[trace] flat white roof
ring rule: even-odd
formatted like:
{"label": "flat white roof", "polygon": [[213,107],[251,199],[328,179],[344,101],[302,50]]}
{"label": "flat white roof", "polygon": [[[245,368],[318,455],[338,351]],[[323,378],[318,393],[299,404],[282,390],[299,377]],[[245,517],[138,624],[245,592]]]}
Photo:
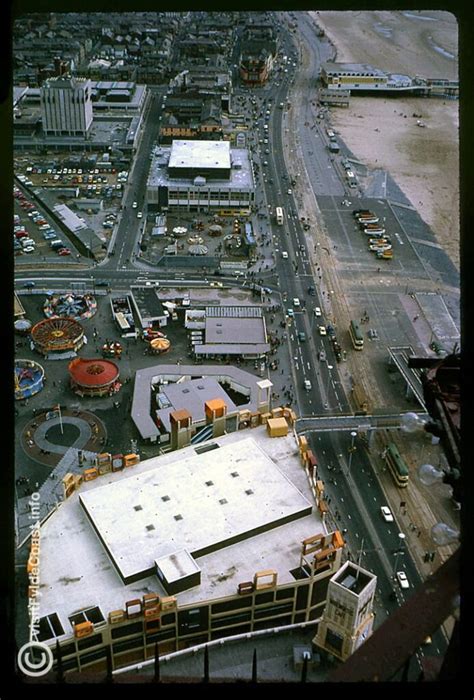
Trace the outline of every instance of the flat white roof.
{"label": "flat white roof", "polygon": [[147,575],[155,559],[166,557],[177,550],[186,549],[195,557],[225,547],[230,540],[247,538],[256,530],[269,529],[283,519],[306,514],[311,505],[281,472],[252,437],[240,440],[238,450],[232,445],[220,445],[219,441],[213,441],[217,449],[198,454],[202,446],[182,451],[179,470],[174,463],[166,466],[160,465],[144,474],[135,474],[117,483],[100,486],[80,496],[80,501],[124,580],[134,577]]}
{"label": "flat white roof", "polygon": [[205,322],[205,340],[206,344],[244,344],[248,345],[255,344],[263,344],[267,342],[265,327],[265,322],[263,318],[237,318],[209,317],[207,316]]}
{"label": "flat white roof", "polygon": [[[239,189],[253,190],[255,186],[252,163],[248,149],[242,148],[230,148],[230,142],[214,142],[210,144],[227,144],[230,150],[232,167],[226,165],[212,166],[197,161],[189,162],[186,167],[192,169],[201,165],[207,168],[211,167],[228,168],[230,175],[224,174],[220,179],[208,178],[205,187],[214,191],[219,190],[232,190]],[[168,167],[180,167],[184,169],[184,165],[173,166],[170,156],[171,148],[166,146],[161,146],[153,148],[149,175],[146,187],[153,188],[166,185],[171,191],[185,187],[194,187],[194,174],[184,173],[176,178],[176,171],[172,180],[168,175]],[[198,146],[210,142],[197,141],[186,142]]]}
{"label": "flat white roof", "polygon": [[[176,474],[183,472],[183,460],[194,462],[196,454],[193,446],[148,460],[121,472],[112,473],[82,484],[79,491],[66,500],[41,528],[41,561],[40,566],[41,616],[57,613],[67,636],[73,631],[68,619],[69,615],[97,605],[105,618],[110,611],[123,608],[125,602],[151,592],[167,596],[156,574],[127,585],[123,583],[79,502],[79,498],[101,491],[105,501],[109,500],[108,485],[112,488],[124,482],[129,482],[122,492],[131,500],[114,514],[112,505],[106,506],[109,526],[123,538],[128,528],[133,527],[136,533],[135,550],[148,546],[152,565],[160,553],[155,530],[150,539],[138,525],[140,519],[127,517],[126,508],[139,515],[133,508],[143,496],[133,486],[138,476],[143,475],[142,485],[153,483],[156,475],[163,469]],[[213,520],[220,513],[219,527],[222,533],[225,526],[223,515],[225,507],[216,502],[216,485],[228,475],[228,469],[220,470],[220,453],[225,447],[241,477],[232,479],[241,491],[245,473],[251,475],[251,487],[255,492],[253,496],[238,496],[238,507],[246,504],[272,502],[265,508],[265,517],[277,514],[293,497],[295,505],[313,502],[306,475],[299,460],[297,447],[293,434],[278,438],[270,438],[264,425],[244,432],[235,432],[212,441],[221,444],[220,450],[205,453],[214,459],[214,472],[209,478],[217,480],[214,487],[201,487],[199,498],[189,486],[185,477],[181,478],[182,489],[177,495],[185,515],[196,508],[203,519],[197,525],[206,529],[206,537],[196,536],[203,541],[211,541]],[[302,540],[315,534],[327,532],[314,506],[310,514],[199,557],[195,560],[201,571],[201,585],[178,594],[178,603],[184,604],[234,595],[240,582],[252,580],[255,572],[271,568],[278,570],[278,584],[295,582],[291,570],[298,567]],[[167,503],[152,498],[155,489],[152,485],[147,496],[148,515]],[[259,467],[266,464],[271,476],[269,484],[260,476]],[[232,499],[237,498],[237,491],[227,491],[222,493],[233,509]],[[168,553],[187,547],[175,546],[170,542]],[[244,520],[248,512],[239,516],[235,511],[233,517]],[[256,465],[248,473],[248,461]],[[210,510],[206,506],[212,500],[214,504]],[[278,476],[280,487],[274,484]],[[243,442],[248,446],[241,451]],[[203,491],[206,503],[202,503]],[[163,552],[167,543],[163,541]],[[138,554],[132,551],[130,557]]]}
{"label": "flat white roof", "polygon": [[230,169],[231,165],[230,152],[230,141],[178,140],[173,140],[171,150],[169,164],[169,168],[182,168],[186,169],[201,168]]}

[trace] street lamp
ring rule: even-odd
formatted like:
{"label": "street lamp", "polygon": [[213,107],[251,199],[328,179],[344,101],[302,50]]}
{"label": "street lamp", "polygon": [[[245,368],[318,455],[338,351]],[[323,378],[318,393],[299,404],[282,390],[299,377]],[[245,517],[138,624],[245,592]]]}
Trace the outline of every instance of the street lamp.
{"label": "street lamp", "polygon": [[352,458],[354,452],[356,448],[354,446],[355,439],[357,435],[357,431],[351,431],[350,435],[351,435],[352,440],[351,442],[351,446],[349,450],[348,472],[350,472],[351,468]]}
{"label": "street lamp", "polygon": [[399,555],[404,553],[403,549],[404,543],[406,536],[404,533],[399,532],[398,535],[400,542],[399,548],[395,551],[394,572],[394,577],[396,574],[398,559]]}

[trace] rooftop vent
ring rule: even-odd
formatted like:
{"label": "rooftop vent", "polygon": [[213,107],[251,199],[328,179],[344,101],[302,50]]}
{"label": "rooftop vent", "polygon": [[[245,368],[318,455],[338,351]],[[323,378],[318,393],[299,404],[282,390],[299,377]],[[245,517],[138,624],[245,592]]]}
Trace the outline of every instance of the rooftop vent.
{"label": "rooftop vent", "polygon": [[252,489],[249,489],[245,491],[246,495],[252,495],[254,493]]}
{"label": "rooftop vent", "polygon": [[223,505],[228,503],[228,501],[224,498],[219,500],[219,504]]}
{"label": "rooftop vent", "polygon": [[232,478],[233,476],[234,478],[239,476],[239,473],[237,472],[232,472],[231,474]]}
{"label": "rooftop vent", "polygon": [[206,486],[209,486],[207,487],[214,485],[214,483],[211,479],[211,481],[207,481],[205,482]]}
{"label": "rooftop vent", "polygon": [[163,502],[166,502],[170,500],[170,497],[167,495],[164,496],[162,496],[161,499]]}
{"label": "rooftop vent", "polygon": [[177,521],[179,521],[183,519],[183,516],[180,514],[178,514],[174,516],[174,519]]}
{"label": "rooftop vent", "polygon": [[150,524],[146,526],[146,530],[149,531],[155,530],[155,526],[152,524]]}
{"label": "rooftop vent", "polygon": [[137,511],[138,511],[142,510],[142,506],[140,505],[136,505],[135,507],[134,505],[134,510]]}

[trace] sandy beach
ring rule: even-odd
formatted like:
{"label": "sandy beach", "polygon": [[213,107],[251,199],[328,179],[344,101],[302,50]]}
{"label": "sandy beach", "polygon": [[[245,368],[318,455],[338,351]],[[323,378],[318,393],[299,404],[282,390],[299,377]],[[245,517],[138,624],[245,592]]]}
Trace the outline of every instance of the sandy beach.
{"label": "sandy beach", "polygon": [[[387,169],[402,190],[434,232],[455,265],[459,267],[459,101],[439,98],[359,97],[352,94],[349,108],[331,108],[330,121],[355,156],[372,167]],[[328,12],[311,13],[322,27],[337,49],[336,62],[367,63],[388,72],[433,78],[458,79],[457,49],[458,29],[455,17],[449,13],[433,11],[421,13],[376,11],[360,12]],[[427,128],[419,128],[414,114],[420,115]]]}

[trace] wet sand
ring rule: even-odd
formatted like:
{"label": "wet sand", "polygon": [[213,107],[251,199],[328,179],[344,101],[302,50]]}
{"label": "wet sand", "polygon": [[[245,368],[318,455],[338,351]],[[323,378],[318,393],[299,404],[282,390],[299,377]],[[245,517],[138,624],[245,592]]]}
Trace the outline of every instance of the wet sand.
{"label": "wet sand", "polygon": [[[372,167],[387,169],[401,189],[436,235],[437,239],[459,269],[459,101],[439,98],[401,97],[358,97],[352,94],[349,108],[331,108],[330,121],[355,156]],[[368,63],[385,71],[423,77],[458,79],[457,51],[458,29],[455,17],[447,12],[404,13],[400,12],[331,12],[311,13],[337,48],[336,62]],[[425,128],[418,128],[414,114],[420,115]]]}

